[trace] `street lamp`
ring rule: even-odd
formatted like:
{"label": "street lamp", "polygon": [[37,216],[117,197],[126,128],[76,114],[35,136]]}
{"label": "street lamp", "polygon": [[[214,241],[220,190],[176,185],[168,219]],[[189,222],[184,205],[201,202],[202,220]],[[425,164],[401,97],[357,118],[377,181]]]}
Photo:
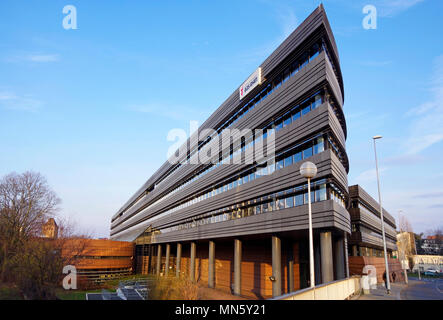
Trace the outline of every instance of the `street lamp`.
{"label": "street lamp", "polygon": [[311,199],[311,192],[310,181],[317,173],[317,166],[313,163],[308,161],[302,164],[300,168],[300,172],[301,176],[307,178],[308,186],[308,200],[309,222],[309,240],[310,274],[310,287],[313,288],[315,287],[314,262],[314,258],[313,237],[312,222]]}
{"label": "street lamp", "polygon": [[381,223],[382,231],[382,236],[383,242],[384,252],[386,275],[386,282],[387,294],[390,294],[391,291],[389,275],[389,270],[387,254],[386,243],[385,235],[384,222],[384,218],[382,204],[380,186],[380,181],[379,177],[378,164],[376,148],[376,140],[382,138],[382,136],[378,135],[373,137],[374,148],[376,167],[377,182],[378,186],[378,191],[380,210]]}

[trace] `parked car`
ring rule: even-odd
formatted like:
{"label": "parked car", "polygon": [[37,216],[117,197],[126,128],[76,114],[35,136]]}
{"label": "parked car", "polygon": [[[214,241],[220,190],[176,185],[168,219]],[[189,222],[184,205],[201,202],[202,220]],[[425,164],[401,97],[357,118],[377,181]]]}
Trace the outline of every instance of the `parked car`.
{"label": "parked car", "polygon": [[439,272],[437,270],[433,269],[429,269],[423,273],[425,274],[423,275],[430,276],[438,276]]}

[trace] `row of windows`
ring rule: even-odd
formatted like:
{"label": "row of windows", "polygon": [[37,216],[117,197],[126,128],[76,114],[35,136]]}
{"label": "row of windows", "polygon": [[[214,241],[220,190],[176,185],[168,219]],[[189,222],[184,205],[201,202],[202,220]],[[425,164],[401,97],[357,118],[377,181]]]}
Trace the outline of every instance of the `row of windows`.
{"label": "row of windows", "polygon": [[[384,251],[379,249],[366,247],[358,246],[354,246],[350,248],[349,253],[350,256],[358,256],[377,257],[384,257]],[[390,251],[389,253],[388,251],[388,255],[391,255]]]}
{"label": "row of windows", "polygon": [[[294,106],[282,116],[271,122],[264,128],[263,135],[255,138],[252,136],[234,151],[228,155],[221,157],[218,161],[199,172],[194,174],[192,178],[188,180],[166,194],[161,198],[157,200],[147,207],[145,210],[165,200],[174,194],[182,190],[190,184],[199,179],[206,174],[217,168],[221,165],[226,163],[229,157],[229,161],[231,161],[241,153],[254,147],[258,143],[266,139],[268,135],[270,135],[288,125],[303,115],[316,108],[323,103],[324,92],[319,91],[312,95],[301,103]],[[336,154],[339,151],[334,149]],[[304,158],[310,157],[307,154]],[[318,152],[324,151],[322,150]]]}
{"label": "row of windows", "polygon": [[[236,206],[231,206],[216,210],[208,214],[201,215],[188,220],[181,224],[156,231],[154,234],[164,233],[169,232],[192,228],[203,225],[247,217],[294,207],[303,205],[308,203],[308,199],[307,184],[292,188],[248,201]],[[329,199],[331,199],[331,193],[336,192],[334,188],[330,183],[328,188],[325,179],[311,183],[311,202],[318,202],[328,200],[328,190],[330,195]]]}
{"label": "row of windows", "polygon": [[[234,177],[232,177],[221,185],[215,185],[211,187],[212,190],[195,197],[188,201],[166,211],[150,219],[151,222],[177,211],[178,210],[183,209],[219,194],[225,192],[252,181],[263,176],[271,174],[275,171],[289,166],[293,164],[325,150],[324,140],[324,136],[319,136],[302,144],[288,149],[276,155],[276,162],[266,163],[264,167],[259,164]],[[146,211],[151,205],[158,203],[161,199],[155,202],[142,211]]]}
{"label": "row of windows", "polygon": [[[283,83],[296,74],[310,62],[318,56],[322,49],[326,50],[326,47],[319,42],[315,44],[302,55],[301,58],[292,63],[290,66],[283,71],[270,83],[253,98],[251,99],[241,108],[235,113],[217,129],[217,134],[221,135],[223,130],[230,127],[244,116],[275,90],[279,88]],[[186,162],[207,143],[215,136],[215,132],[213,135],[208,137],[206,140],[199,144],[197,148],[191,151],[187,157],[183,162]],[[178,166],[168,173],[168,176],[181,165],[180,163]],[[166,180],[165,176],[157,185]]]}
{"label": "row of windows", "polygon": [[[302,69],[311,61],[319,55],[321,51],[327,51],[327,47],[325,45],[323,40],[321,40],[317,43],[316,43],[302,55],[299,59],[295,61],[287,68],[283,71],[270,83],[253,98],[249,100],[246,104],[217,129],[218,136],[223,130],[233,125],[234,124],[275,90],[279,88],[283,83],[296,74]],[[214,137],[210,136],[204,141],[199,144],[197,149],[192,150],[185,160],[182,162],[186,162],[207,143]],[[162,178],[159,182],[154,185],[154,188],[164,182],[176,170],[182,165],[179,163]],[[288,119],[284,119],[281,124],[277,123],[276,129],[279,130],[280,126],[284,126],[288,124]],[[306,106],[301,111],[302,116],[311,110],[306,107]],[[292,122],[300,116],[295,113],[290,118]],[[312,107],[315,108],[320,103],[318,102]],[[141,199],[137,199],[133,205],[137,203]],[[120,217],[124,214],[124,210],[119,216]]]}

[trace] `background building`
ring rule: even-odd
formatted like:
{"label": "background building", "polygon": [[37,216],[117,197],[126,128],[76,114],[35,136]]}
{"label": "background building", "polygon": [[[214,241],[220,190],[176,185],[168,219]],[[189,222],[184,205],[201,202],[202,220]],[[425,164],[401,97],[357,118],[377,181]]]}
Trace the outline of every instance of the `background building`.
{"label": "background building", "polygon": [[[364,266],[369,265],[376,266],[378,282],[383,282],[383,275],[386,269],[385,264],[381,224],[380,207],[379,203],[375,200],[362,188],[359,185],[349,186],[350,203],[349,212],[351,216],[351,225],[352,231],[348,243],[349,265],[350,275],[354,274],[361,275]],[[388,212],[383,209],[386,245],[388,256],[389,270],[393,279],[392,274],[394,272],[396,281],[404,280],[401,265],[398,259],[393,257],[393,252],[397,251],[397,236],[395,220]]]}
{"label": "background building", "polygon": [[42,227],[42,237],[47,238],[53,239],[57,239],[58,235],[58,230],[59,228],[54,218],[50,218]]}
{"label": "background building", "polygon": [[[214,129],[214,133],[202,139],[193,147],[194,134],[184,146],[188,151],[177,164],[164,163],[111,219],[111,238],[115,240],[134,241],[137,245],[136,251],[137,271],[189,276],[193,280],[238,294],[261,298],[265,298],[307,287],[309,283],[307,183],[298,171],[303,162],[310,161],[317,165],[318,172],[311,185],[312,189],[315,265],[316,284],[328,282],[347,277],[347,236],[350,232],[350,217],[346,207],[348,196],[347,176],[349,165],[345,149],[347,131],[343,111],[344,93],[338,51],[324,8],[320,5],[259,67],[244,84],[221,105],[198,130]],[[275,155],[271,158],[256,158],[251,165],[244,161],[239,164],[224,164],[225,160],[247,159],[249,150],[256,150],[262,144],[267,145],[275,137]],[[186,162],[212,143],[219,143],[221,153],[214,155],[214,164],[190,164]],[[227,129],[263,129],[265,133],[246,136],[236,135],[228,147],[223,149],[223,131]]]}
{"label": "background building", "polygon": [[68,260],[72,261],[76,269],[80,286],[87,286],[93,284],[98,284],[104,281],[124,277],[133,273],[133,266],[134,244],[130,242],[94,239],[69,239],[64,240],[62,254],[63,256],[68,257]]}

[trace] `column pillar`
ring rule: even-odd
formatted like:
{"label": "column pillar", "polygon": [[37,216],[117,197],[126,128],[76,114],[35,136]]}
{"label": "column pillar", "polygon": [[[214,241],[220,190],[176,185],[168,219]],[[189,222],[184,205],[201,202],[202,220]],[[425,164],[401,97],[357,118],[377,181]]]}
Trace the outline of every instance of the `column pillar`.
{"label": "column pillar", "polygon": [[288,254],[288,260],[289,258],[288,265],[288,293],[294,291],[294,247],[292,243],[291,244],[289,247]]}
{"label": "column pillar", "polygon": [[336,239],[334,244],[335,268],[336,280],[344,279],[345,277],[345,263],[344,244],[344,240],[343,238],[339,238],[337,239]]}
{"label": "column pillar", "polygon": [[321,262],[322,283],[333,282],[334,274],[333,269],[332,240],[332,236],[331,232],[321,232],[320,235],[320,240]]}
{"label": "column pillar", "polygon": [[349,278],[349,268],[348,251],[348,243],[347,234],[348,233],[344,232],[344,244],[345,262],[345,274],[346,278]]}
{"label": "column pillar", "polygon": [[272,293],[273,297],[280,296],[282,293],[282,288],[281,265],[281,242],[280,238],[276,236],[272,236],[272,273],[274,280],[272,283]]}
{"label": "column pillar", "polygon": [[242,244],[241,240],[235,238],[234,243],[234,294],[236,295],[240,295],[241,293],[241,271],[242,251]]}
{"label": "column pillar", "polygon": [[158,244],[157,257],[156,274],[158,276],[160,276],[161,262],[161,257],[162,251],[161,253],[162,249],[161,244]]}
{"label": "column pillar", "polygon": [[214,288],[215,286],[215,242],[213,241],[209,241],[209,245],[208,264],[208,285],[210,288]]}
{"label": "column pillar", "polygon": [[190,253],[190,280],[193,282],[195,282],[195,277],[196,253],[196,244],[195,242],[191,242]]}
{"label": "column pillar", "polygon": [[177,250],[176,267],[176,277],[180,277],[181,267],[181,261],[182,247],[181,243],[177,243]]}
{"label": "column pillar", "polygon": [[165,276],[168,276],[169,270],[170,251],[170,244],[166,244],[166,253],[165,270]]}

